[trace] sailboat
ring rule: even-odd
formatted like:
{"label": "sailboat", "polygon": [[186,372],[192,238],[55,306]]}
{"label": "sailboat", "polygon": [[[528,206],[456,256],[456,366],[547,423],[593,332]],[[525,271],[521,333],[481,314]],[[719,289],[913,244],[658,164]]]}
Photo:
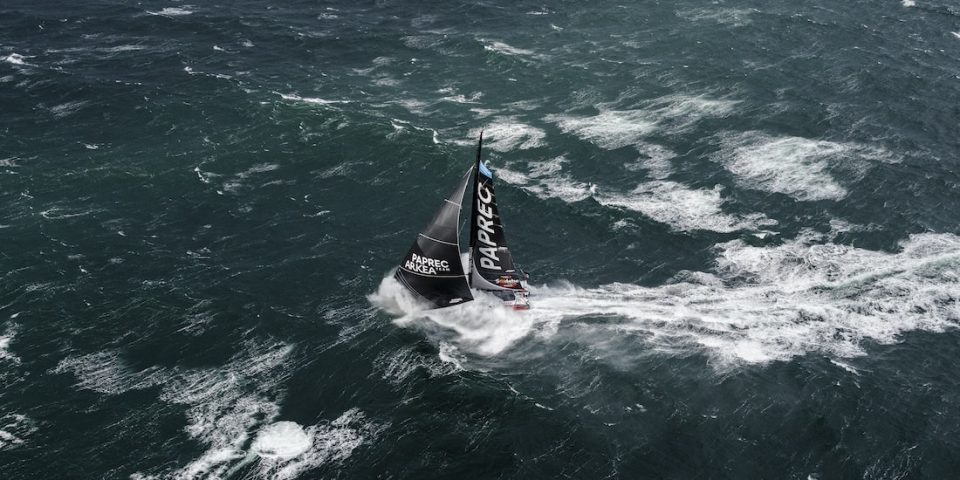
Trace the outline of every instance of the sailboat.
{"label": "sailboat", "polygon": [[[448,196],[425,229],[421,231],[394,274],[400,284],[435,308],[444,308],[472,301],[474,297],[471,288],[493,294],[507,306],[517,310],[530,309],[529,293],[522,283],[528,277],[515,263],[507,244],[493,186],[493,174],[481,160],[483,135],[481,131],[475,162],[462,177],[452,193]],[[469,254],[468,272],[464,271],[460,258],[460,215],[465,192],[472,182]]]}

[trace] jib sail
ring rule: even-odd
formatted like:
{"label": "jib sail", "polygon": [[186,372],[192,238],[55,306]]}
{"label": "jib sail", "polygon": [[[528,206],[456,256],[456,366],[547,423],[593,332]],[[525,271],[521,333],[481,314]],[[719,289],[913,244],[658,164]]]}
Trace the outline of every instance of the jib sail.
{"label": "jib sail", "polygon": [[482,290],[522,290],[522,276],[515,266],[513,259],[506,242],[503,226],[497,205],[493,183],[493,175],[481,161],[482,133],[477,147],[476,168],[474,174],[474,191],[472,197],[472,209],[470,235],[470,245],[471,267],[470,283],[472,287]]}
{"label": "jib sail", "polygon": [[466,188],[472,177],[473,167],[470,167],[451,195],[447,197],[431,222],[419,235],[402,261],[395,274],[395,278],[408,289],[432,304],[434,308],[446,307],[474,300],[460,259],[459,238],[459,221],[462,201]]}

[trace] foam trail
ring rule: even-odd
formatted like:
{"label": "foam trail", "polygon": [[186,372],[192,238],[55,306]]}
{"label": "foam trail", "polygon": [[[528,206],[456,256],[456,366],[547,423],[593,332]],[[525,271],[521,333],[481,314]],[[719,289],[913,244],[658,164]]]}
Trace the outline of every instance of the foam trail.
{"label": "foam trail", "polygon": [[145,12],[151,15],[171,17],[190,15],[195,12],[185,8],[173,7],[168,7],[158,11],[147,11]]}
{"label": "foam trail", "polygon": [[491,307],[467,304],[453,309],[409,313],[396,322],[403,327],[413,322],[409,318],[425,318],[461,334],[457,344],[468,347],[487,346],[481,352],[490,355],[504,352],[522,338],[532,334],[548,343],[561,329],[576,332],[562,339],[588,345],[598,356],[614,360],[635,356],[638,352],[668,354],[707,353],[718,368],[783,360],[813,352],[836,358],[865,355],[864,342],[895,343],[902,333],[915,330],[940,331],[960,325],[960,237],[949,234],[915,234],[902,242],[900,253],[880,252],[827,243],[821,234],[809,232],[775,247],[752,247],[739,240],[718,245],[716,265],[711,272],[684,272],[670,284],[651,287],[617,283],[587,289],[569,285],[533,288],[533,309],[517,317]]}
{"label": "foam trail", "polygon": [[252,452],[259,457],[259,477],[264,479],[284,480],[297,478],[301,472],[329,463],[343,460],[350,456],[354,450],[378,434],[382,427],[370,423],[359,409],[352,408],[328,424],[315,425],[305,429],[294,422],[285,421],[272,424],[261,430],[251,446]]}
{"label": "foam trail", "polygon": [[453,332],[457,335],[458,346],[482,355],[494,355],[500,353],[522,338],[528,335],[534,326],[532,319],[523,313],[504,308],[500,299],[474,289],[474,301],[459,306],[442,309],[428,309],[389,274],[382,281],[377,291],[368,296],[368,300],[373,304],[398,317],[393,322],[401,327],[418,326],[425,327],[438,326]]}

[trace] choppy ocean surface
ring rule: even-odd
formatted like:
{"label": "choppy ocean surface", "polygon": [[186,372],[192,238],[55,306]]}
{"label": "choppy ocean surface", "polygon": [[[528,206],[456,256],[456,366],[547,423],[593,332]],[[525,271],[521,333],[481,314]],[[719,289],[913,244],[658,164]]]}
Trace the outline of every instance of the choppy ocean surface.
{"label": "choppy ocean surface", "polygon": [[[318,2],[2,1],[0,14],[0,479],[155,479],[462,478],[495,479],[945,479],[960,473],[960,64],[960,4],[946,0],[584,2],[436,1]],[[489,299],[442,311],[421,311],[386,277],[473,158],[473,144],[482,127],[513,255],[531,275],[533,309],[524,313],[492,308]]]}

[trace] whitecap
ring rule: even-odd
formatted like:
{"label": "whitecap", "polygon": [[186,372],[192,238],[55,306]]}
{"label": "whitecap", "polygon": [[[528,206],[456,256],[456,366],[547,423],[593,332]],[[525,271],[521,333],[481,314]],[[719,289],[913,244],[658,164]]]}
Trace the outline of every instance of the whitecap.
{"label": "whitecap", "polygon": [[32,434],[36,432],[37,428],[35,422],[25,415],[14,413],[0,415],[0,451],[10,450],[24,445]]}
{"label": "whitecap", "polygon": [[187,8],[175,7],[168,7],[162,9],[159,11],[147,11],[145,12],[151,15],[154,15],[170,17],[190,15],[195,13]]}
{"label": "whitecap", "polygon": [[259,458],[259,478],[275,480],[284,480],[296,478],[303,472],[327,464],[341,461],[349,457],[353,451],[379,434],[383,427],[369,421],[360,409],[354,408],[345,412],[330,423],[314,425],[306,429],[292,422],[278,422],[285,426],[277,427],[277,423],[267,427],[265,435],[258,435],[252,450]]}
{"label": "whitecap", "polygon": [[545,120],[554,123],[565,133],[572,133],[583,139],[591,142],[602,148],[611,150],[639,143],[641,138],[653,132],[657,125],[646,110],[628,110],[624,111],[606,110],[592,116],[548,115]]}
{"label": "whitecap", "polygon": [[520,57],[539,58],[543,58],[545,57],[531,50],[514,47],[499,41],[483,41],[485,50],[509,56]]}
{"label": "whitecap", "polygon": [[[705,230],[726,233],[743,230],[755,230],[761,227],[778,224],[761,213],[738,215],[724,213],[722,207],[726,201],[721,195],[722,187],[717,185],[710,189],[696,189],[677,182],[658,180],[641,183],[633,191],[621,192],[598,185],[575,180],[561,172],[565,157],[559,157],[548,161],[530,163],[530,175],[504,167],[497,168],[495,175],[502,181],[514,185],[543,199],[556,198],[570,204],[592,198],[602,205],[635,211],[679,231]],[[658,165],[656,161],[666,161],[659,159],[643,165],[661,175],[669,174],[669,165]]]}
{"label": "whitecap", "polygon": [[673,168],[670,160],[677,156],[674,152],[660,145],[646,143],[642,143],[636,146],[637,150],[642,156],[633,162],[629,162],[623,166],[629,170],[643,169],[647,171],[650,177],[657,179],[665,179],[673,173]]}
{"label": "whitecap", "polygon": [[10,351],[10,344],[12,341],[16,332],[14,328],[10,327],[0,337],[0,361],[7,361],[16,364],[20,364],[20,359]]}
{"label": "whitecap", "polygon": [[118,45],[116,46],[99,48],[98,51],[109,53],[114,53],[132,51],[137,51],[145,49],[146,47],[142,45],[135,45],[129,44],[127,45]]}
{"label": "whitecap", "polygon": [[50,372],[59,374],[72,373],[77,379],[76,387],[80,388],[113,395],[132,390],[146,389],[163,383],[170,379],[170,374],[164,370],[156,367],[140,371],[133,371],[128,368],[116,352],[99,352],[80,356],[67,358],[61,361]]}
{"label": "whitecap", "polygon": [[[530,176],[504,167],[499,167],[496,171],[497,178],[505,182],[519,187],[542,199],[557,198],[567,203],[575,203],[591,197],[596,191],[595,185],[573,180],[565,175],[539,175],[533,172]],[[541,165],[534,165],[534,169],[545,167]],[[558,168],[555,166],[546,168]]]}
{"label": "whitecap", "polygon": [[262,173],[273,171],[278,169],[281,167],[277,164],[265,163],[261,163],[253,165],[244,171],[237,174],[237,176],[241,178],[245,178],[253,174]]}
{"label": "whitecap", "polygon": [[84,101],[74,101],[72,102],[68,102],[50,107],[50,111],[58,118],[64,118],[78,111],[90,102]]}
{"label": "whitecap", "polygon": [[[515,117],[497,117],[494,121],[483,128],[484,138],[484,147],[497,151],[504,152],[537,148],[543,146],[546,134],[542,129],[519,122]],[[479,137],[481,129],[472,129],[467,136],[472,139]]]}
{"label": "whitecap", "polygon": [[17,53],[12,53],[2,59],[11,64],[20,66],[31,65],[23,60],[26,58],[30,58]]}
{"label": "whitecap", "polygon": [[262,458],[276,461],[289,460],[301,455],[310,449],[313,439],[299,424],[289,421],[282,421],[271,424],[260,430],[251,447],[252,452]]}
{"label": "whitecap", "polygon": [[830,362],[835,365],[848,372],[858,376],[860,375],[859,371],[855,368],[849,364],[835,359],[830,359]]}
{"label": "whitecap", "polygon": [[719,8],[721,9],[697,9],[678,11],[677,16],[694,22],[707,21],[734,26],[743,26],[751,23],[751,15],[757,11],[753,9]]}
{"label": "whitecap", "polygon": [[313,97],[301,97],[295,94],[285,94],[277,93],[282,99],[287,100],[320,105],[341,104],[350,103],[350,100],[330,100]]}
{"label": "whitecap", "polygon": [[40,215],[46,219],[51,220],[59,220],[84,216],[95,213],[95,210],[77,210],[56,206],[55,206],[45,210],[41,211]]}

